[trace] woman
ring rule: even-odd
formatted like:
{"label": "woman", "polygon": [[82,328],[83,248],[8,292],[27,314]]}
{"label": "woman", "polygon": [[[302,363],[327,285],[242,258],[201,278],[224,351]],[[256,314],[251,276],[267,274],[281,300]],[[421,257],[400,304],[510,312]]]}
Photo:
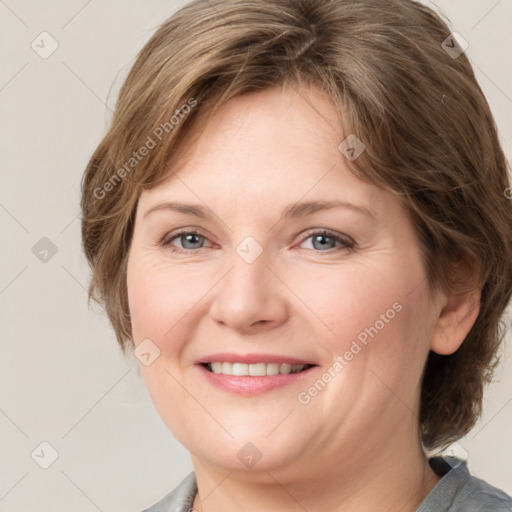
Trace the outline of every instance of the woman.
{"label": "woman", "polygon": [[179,486],[146,511],[444,511],[511,511],[512,500],[502,491],[470,475],[466,464],[457,458],[429,456],[467,434],[480,414],[483,385],[490,380],[503,333],[499,322],[512,288],[512,206],[506,164],[490,110],[459,42],[433,11],[409,0],[251,0],[195,0],[162,25],[140,53],[120,93],[112,125],[89,162],[82,184],[82,230],[84,250],[93,270],[89,296],[104,304],[125,355],[133,349],[155,407],[171,432],[191,453],[194,470]]}

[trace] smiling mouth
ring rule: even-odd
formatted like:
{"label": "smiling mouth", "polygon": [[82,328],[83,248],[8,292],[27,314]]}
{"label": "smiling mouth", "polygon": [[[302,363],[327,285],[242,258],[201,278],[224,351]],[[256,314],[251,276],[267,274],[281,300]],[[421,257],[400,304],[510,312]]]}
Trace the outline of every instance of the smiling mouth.
{"label": "smiling mouth", "polygon": [[211,362],[209,363],[203,363],[202,366],[212,373],[233,376],[261,377],[266,376],[292,374],[302,372],[310,368],[315,365],[304,364],[256,363],[253,364],[224,362]]}

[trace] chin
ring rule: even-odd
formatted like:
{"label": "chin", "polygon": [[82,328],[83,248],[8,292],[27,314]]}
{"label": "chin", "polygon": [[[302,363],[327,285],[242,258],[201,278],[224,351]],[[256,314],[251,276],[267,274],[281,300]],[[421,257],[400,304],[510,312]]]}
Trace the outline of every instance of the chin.
{"label": "chin", "polygon": [[299,428],[283,430],[280,436],[275,433],[269,434],[268,429],[261,431],[245,427],[230,431],[234,438],[229,437],[225,432],[219,434],[200,432],[192,439],[189,432],[185,439],[177,439],[199,460],[228,471],[245,472],[252,474],[259,472],[270,472],[282,470],[300,463],[310,442],[288,435],[292,432],[300,432]]}

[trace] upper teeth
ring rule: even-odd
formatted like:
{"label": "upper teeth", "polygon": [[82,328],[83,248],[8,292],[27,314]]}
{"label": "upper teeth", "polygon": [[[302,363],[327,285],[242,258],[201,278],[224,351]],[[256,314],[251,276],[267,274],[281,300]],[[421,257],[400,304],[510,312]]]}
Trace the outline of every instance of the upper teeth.
{"label": "upper teeth", "polygon": [[241,363],[219,362],[209,363],[209,368],[213,373],[236,376],[260,376],[295,373],[302,371],[307,366],[302,364],[293,365],[289,364],[269,363],[263,363],[249,364]]}

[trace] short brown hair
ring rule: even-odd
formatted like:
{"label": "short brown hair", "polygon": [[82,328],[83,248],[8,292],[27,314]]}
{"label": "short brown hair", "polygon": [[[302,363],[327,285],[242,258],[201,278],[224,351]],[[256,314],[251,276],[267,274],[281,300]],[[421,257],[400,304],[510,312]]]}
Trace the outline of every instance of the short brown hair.
{"label": "short brown hair", "polygon": [[355,174],[392,192],[406,204],[418,236],[431,290],[481,290],[480,314],[461,347],[452,355],[429,354],[423,377],[420,410],[421,437],[426,448],[443,447],[470,431],[481,411],[483,387],[491,379],[503,334],[500,319],[510,298],[512,285],[512,202],[505,197],[510,185],[504,156],[490,109],[465,54],[456,55],[447,48],[457,48],[444,21],[432,10],[411,0],[193,0],[164,23],[140,52],[120,92],[111,126],[90,160],[82,180],[82,233],[84,252],[92,268],[89,297],[104,305],[124,354],[133,344],[127,296],[126,269],[137,202],[141,191],[167,177],[200,113],[210,115],[231,97],[275,86],[308,84],[318,86],[334,100],[340,111],[344,134],[354,134],[366,144],[366,150],[355,162],[347,162]]}

